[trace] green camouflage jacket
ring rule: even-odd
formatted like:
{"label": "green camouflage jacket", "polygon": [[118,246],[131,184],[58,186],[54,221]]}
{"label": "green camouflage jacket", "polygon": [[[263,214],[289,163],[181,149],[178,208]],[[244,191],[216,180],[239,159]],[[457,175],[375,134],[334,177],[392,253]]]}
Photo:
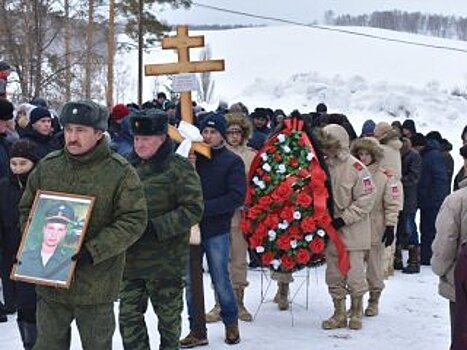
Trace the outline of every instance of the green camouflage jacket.
{"label": "green camouflage jacket", "polygon": [[76,157],[63,150],[53,152],[40,161],[29,177],[27,185],[19,205],[21,225],[24,227],[37,190],[43,190],[95,196],[96,200],[92,212],[84,242],[94,261],[93,265],[77,266],[70,290],[38,286],[36,290],[41,297],[66,304],[100,304],[114,301],[117,299],[124,266],[125,252],[129,246],[139,239],[145,228],[147,220],[146,204],[142,184],[132,166],[122,157],[111,151],[106,141],[102,140],[93,151],[85,155]]}
{"label": "green camouflage jacket", "polygon": [[186,270],[189,253],[189,238],[191,226],[198,224],[202,216],[203,206],[202,190],[199,178],[194,168],[189,161],[172,152],[172,141],[167,140],[161,147],[153,158],[145,162],[134,155],[129,160],[135,167],[144,187],[148,208],[148,218],[151,222],[143,235],[128,251],[124,275],[124,279],[149,278],[169,279],[183,276]]}

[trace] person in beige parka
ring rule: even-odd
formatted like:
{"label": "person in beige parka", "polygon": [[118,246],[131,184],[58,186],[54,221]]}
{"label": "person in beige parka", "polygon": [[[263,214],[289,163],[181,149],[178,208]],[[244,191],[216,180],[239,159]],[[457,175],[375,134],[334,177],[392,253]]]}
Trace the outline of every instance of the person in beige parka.
{"label": "person in beige parka", "polygon": [[383,262],[385,248],[391,246],[394,240],[395,232],[395,228],[399,212],[402,208],[403,199],[401,182],[388,172],[380,165],[384,155],[383,150],[379,143],[375,138],[369,137],[364,137],[353,142],[351,148],[351,153],[363,163],[367,167],[371,174],[376,187],[376,198],[374,207],[370,213],[371,233],[371,248],[368,252],[366,257],[367,265],[367,272],[366,272],[370,295],[368,306],[365,311],[365,316],[376,316],[378,312],[379,301],[381,293],[384,288],[384,269]]}
{"label": "person in beige parka", "polygon": [[344,128],[335,124],[331,124],[324,127],[318,137],[321,142],[329,171],[332,186],[334,209],[334,218],[332,224],[341,236],[346,247],[351,265],[347,276],[342,275],[338,267],[338,258],[336,249],[333,243],[329,241],[326,250],[326,282],[334,304],[334,314],[322,323],[322,329],[331,329],[347,327],[347,316],[345,308],[345,299],[348,292],[351,296],[351,312],[349,324],[350,329],[361,329],[363,312],[362,307],[363,295],[368,291],[368,287],[365,270],[365,257],[371,247],[371,235],[369,214],[373,207],[376,196],[376,190],[372,177],[368,170],[360,161],[350,154],[350,147],[349,136]]}

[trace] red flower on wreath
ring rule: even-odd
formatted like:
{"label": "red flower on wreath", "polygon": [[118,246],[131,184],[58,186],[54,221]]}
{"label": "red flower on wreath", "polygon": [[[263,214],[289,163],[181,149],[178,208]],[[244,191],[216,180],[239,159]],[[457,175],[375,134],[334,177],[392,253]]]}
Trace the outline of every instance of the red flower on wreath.
{"label": "red flower on wreath", "polygon": [[281,257],[281,263],[285,270],[292,270],[295,266],[295,264],[294,259],[290,256],[286,255]]}
{"label": "red flower on wreath", "polygon": [[270,183],[271,181],[271,177],[268,175],[264,175],[263,179],[266,183]]}
{"label": "red flower on wreath", "polygon": [[288,220],[286,221],[290,222],[294,220],[293,213],[294,215],[294,208],[290,206],[283,208],[280,214],[280,218],[284,219],[282,220]]}
{"label": "red flower on wreath", "polygon": [[323,239],[316,237],[309,243],[309,247],[311,251],[315,254],[320,254],[324,251],[325,247],[325,243]]}
{"label": "red flower on wreath", "polygon": [[315,221],[313,217],[305,217],[302,221],[300,225],[303,231],[307,233],[309,233],[313,232],[316,228],[316,226]]}
{"label": "red flower on wreath", "polygon": [[256,206],[252,208],[248,211],[248,217],[251,219],[255,220],[259,215],[263,213],[263,210],[258,206]]}
{"label": "red flower on wreath", "polygon": [[295,225],[288,228],[288,233],[292,238],[293,239],[300,240],[301,238],[301,231],[299,226],[297,225]]}
{"label": "red flower on wreath", "polygon": [[295,158],[291,158],[288,163],[290,167],[291,166],[293,168],[297,168],[299,165],[299,163],[297,159]]}
{"label": "red flower on wreath", "polygon": [[281,183],[273,195],[274,196],[272,196],[275,201],[281,201],[281,202],[289,199],[290,195],[293,193],[293,189],[292,188],[287,182],[282,182],[284,183]]}
{"label": "red flower on wreath", "polygon": [[263,196],[265,197],[261,197],[258,203],[260,207],[262,207],[264,209],[268,209],[269,207],[273,202],[272,198],[269,196]]}
{"label": "red flower on wreath", "polygon": [[274,160],[278,162],[282,161],[282,159],[281,155],[276,153],[274,156]]}
{"label": "red flower on wreath", "polygon": [[269,266],[274,258],[274,253],[270,251],[263,253],[262,257],[262,262],[264,266]]}
{"label": "red flower on wreath", "polygon": [[280,220],[279,216],[276,214],[269,214],[264,221],[264,224],[271,228],[274,228],[279,224]]}
{"label": "red flower on wreath", "polygon": [[260,223],[256,228],[255,231],[255,235],[256,235],[262,239],[266,238],[267,236],[268,228],[264,223]]}
{"label": "red flower on wreath", "polygon": [[277,247],[282,250],[286,250],[286,251],[290,250],[290,237],[287,235],[281,235],[283,236],[279,236],[279,237],[276,241]]}
{"label": "red flower on wreath", "polygon": [[312,197],[306,193],[304,192],[300,192],[297,197],[297,202],[300,206],[305,207],[310,207],[313,202]]}
{"label": "red flower on wreath", "polygon": [[251,222],[249,220],[245,219],[244,218],[241,222],[241,231],[244,233],[250,233],[251,229]]}
{"label": "red flower on wreath", "polygon": [[311,256],[308,250],[302,248],[298,250],[296,255],[296,259],[299,264],[306,265],[311,258]]}
{"label": "red flower on wreath", "polygon": [[256,235],[252,235],[249,239],[250,247],[254,249],[258,248],[257,247],[262,245],[262,238]]}

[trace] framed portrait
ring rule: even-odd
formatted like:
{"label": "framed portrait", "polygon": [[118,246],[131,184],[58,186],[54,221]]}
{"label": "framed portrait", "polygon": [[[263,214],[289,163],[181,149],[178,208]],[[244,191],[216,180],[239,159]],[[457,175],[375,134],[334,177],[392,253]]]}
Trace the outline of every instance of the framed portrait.
{"label": "framed portrait", "polygon": [[36,194],[22,238],[17,255],[17,262],[13,267],[11,274],[11,279],[49,286],[64,288],[69,288],[77,262],[72,260],[72,256],[79,252],[85,236],[95,199],[94,197],[64,193],[38,190]]}

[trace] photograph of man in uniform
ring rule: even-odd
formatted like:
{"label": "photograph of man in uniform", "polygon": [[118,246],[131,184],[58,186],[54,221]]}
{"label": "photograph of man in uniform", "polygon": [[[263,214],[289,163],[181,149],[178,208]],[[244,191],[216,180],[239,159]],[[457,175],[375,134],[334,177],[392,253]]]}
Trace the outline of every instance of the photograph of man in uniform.
{"label": "photograph of man in uniform", "polygon": [[32,249],[25,250],[20,258],[16,274],[31,277],[66,282],[72,261],[73,249],[64,247],[63,242],[67,234],[68,225],[74,222],[74,211],[72,207],[66,204],[53,205],[45,214],[42,230],[42,241],[40,246],[36,246]]}

